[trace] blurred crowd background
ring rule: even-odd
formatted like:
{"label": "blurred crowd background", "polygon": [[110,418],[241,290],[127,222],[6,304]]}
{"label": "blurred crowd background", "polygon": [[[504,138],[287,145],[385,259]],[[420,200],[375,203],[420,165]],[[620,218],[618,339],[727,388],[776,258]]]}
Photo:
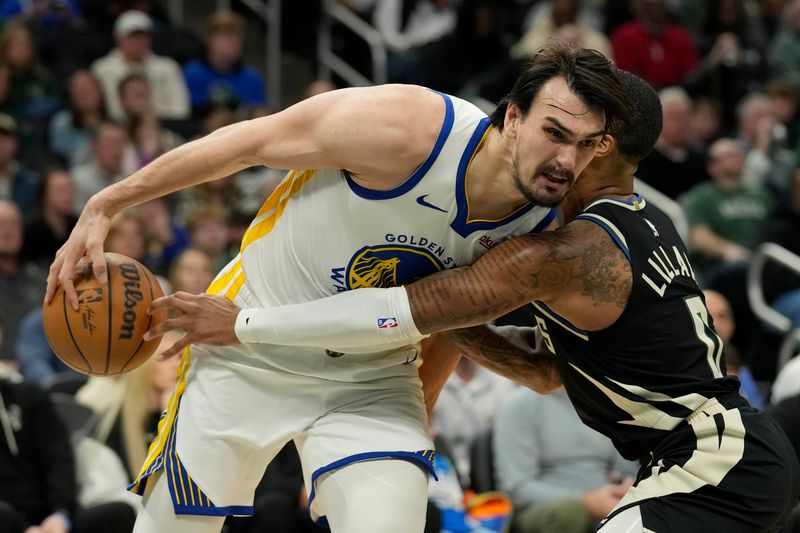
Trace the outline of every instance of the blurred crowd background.
{"label": "blurred crowd background", "polygon": [[[684,233],[718,333],[723,338],[728,371],[740,375],[743,395],[755,406],[773,413],[800,447],[800,360],[790,339],[800,321],[800,252],[800,0],[309,0],[281,2],[279,61],[268,63],[264,50],[270,26],[252,10],[260,2],[124,0],[0,0],[0,365],[1,369],[0,531],[20,531],[64,513],[77,531],[129,531],[138,501],[121,490],[137,472],[174,384],[177,361],[152,362],[122,377],[87,380],[61,364],[46,344],[40,310],[47,268],[90,196],[132,173],[170,149],[233,122],[277,112],[303,98],[349,85],[347,78],[319,69],[319,29],[333,9],[345,9],[375,33],[387,55],[384,73],[373,73],[373,58],[363,38],[340,26],[323,44],[368,79],[420,84],[468,99],[489,112],[510,87],[523,64],[540,47],[556,39],[596,49],[654,85],[662,100],[664,128],[654,151],[638,168],[639,192],[670,214]],[[477,515],[488,506],[509,519],[512,532],[587,531],[615,505],[637,468],[620,460],[608,441],[581,425],[564,394],[538,396],[463,360],[445,388],[430,424],[439,444],[438,470],[445,483],[432,484],[429,531],[490,531],[492,526]],[[254,168],[128,210],[114,218],[105,249],[136,258],[157,274],[166,291],[203,292],[217,271],[235,255],[241,235],[265,198],[284,176],[279,169]],[[270,468],[256,498],[256,518],[230,520],[230,532],[312,531],[296,454],[290,445]],[[779,244],[786,264],[770,261],[748,285],[754,259],[763,243]],[[776,314],[766,316],[754,306],[755,299]],[[273,98],[267,88],[278,86],[281,98]],[[477,502],[472,494],[496,494]]]}

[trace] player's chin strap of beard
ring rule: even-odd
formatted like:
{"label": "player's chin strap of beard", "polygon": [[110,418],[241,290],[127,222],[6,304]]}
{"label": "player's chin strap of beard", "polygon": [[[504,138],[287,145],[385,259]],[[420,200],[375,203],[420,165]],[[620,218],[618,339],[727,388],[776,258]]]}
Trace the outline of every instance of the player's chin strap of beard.
{"label": "player's chin strap of beard", "polygon": [[265,343],[288,346],[312,346],[326,348],[340,352],[361,352],[379,345],[403,346],[421,340],[427,336],[419,332],[413,320],[406,291],[402,286],[388,289],[365,288],[341,293],[321,300],[279,307],[250,309],[244,309],[238,314],[235,326],[236,337],[243,343]]}

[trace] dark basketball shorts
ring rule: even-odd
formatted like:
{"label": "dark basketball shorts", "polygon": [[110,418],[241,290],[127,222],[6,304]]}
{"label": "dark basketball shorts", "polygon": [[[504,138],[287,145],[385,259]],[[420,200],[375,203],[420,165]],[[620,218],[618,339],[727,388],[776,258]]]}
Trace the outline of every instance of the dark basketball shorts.
{"label": "dark basketball shorts", "polygon": [[735,394],[719,400],[715,399],[708,401],[677,427],[654,448],[637,475],[636,482],[598,529],[601,533],[633,532],[682,533],[742,533],[778,531],[800,499],[800,467],[794,450],[781,428],[767,415],[749,406]]}

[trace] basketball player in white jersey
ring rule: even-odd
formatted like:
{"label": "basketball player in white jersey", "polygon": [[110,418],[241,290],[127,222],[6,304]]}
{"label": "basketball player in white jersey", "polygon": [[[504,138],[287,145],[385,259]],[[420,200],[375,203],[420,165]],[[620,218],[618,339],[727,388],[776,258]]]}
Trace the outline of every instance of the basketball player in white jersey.
{"label": "basketball player in white jersey", "polygon": [[[163,327],[186,329],[190,333],[167,356],[184,347],[179,383],[142,471],[131,488],[145,497],[136,532],[218,533],[226,516],[252,513],[253,492],[271,458],[290,440],[294,440],[302,460],[312,517],[329,524],[335,533],[422,532],[432,452],[418,370],[419,347],[406,341],[372,350],[360,339],[321,348],[303,347],[302,340],[282,346],[257,343],[244,317],[233,329],[240,309],[260,309],[305,302],[351,289],[400,285],[440,270],[467,265],[505,237],[543,230],[554,219],[553,209],[602,145],[606,131],[626,112],[627,104],[612,65],[597,52],[556,46],[539,53],[493,116],[488,117],[467,102],[420,87],[392,86],[342,90],[313,97],[278,114],[236,124],[172,151],[126,179],[98,193],[88,202],[74,231],[51,265],[47,296],[50,300],[59,282],[77,306],[72,280],[76,261],[88,254],[99,279],[105,274],[102,246],[111,216],[129,206],[256,165],[295,169],[266,201],[243,238],[239,254],[217,277],[203,298],[187,300],[181,294],[165,301],[185,313]],[[409,327],[390,314],[375,324],[378,332]],[[216,317],[210,324],[193,312],[205,307]]]}

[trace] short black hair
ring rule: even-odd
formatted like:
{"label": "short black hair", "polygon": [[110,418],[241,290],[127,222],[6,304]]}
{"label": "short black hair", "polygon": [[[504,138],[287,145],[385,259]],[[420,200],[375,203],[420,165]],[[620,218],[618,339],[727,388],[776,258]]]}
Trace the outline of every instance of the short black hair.
{"label": "short black hair", "polygon": [[614,134],[616,138],[618,152],[625,160],[631,163],[637,163],[646,157],[652,150],[661,132],[663,119],[661,102],[658,95],[651,85],[636,75],[620,69],[618,74],[624,93],[630,102],[631,110],[628,120],[614,127]]}
{"label": "short black hair", "polygon": [[502,100],[491,116],[493,126],[499,131],[503,131],[504,119],[508,105],[513,104],[520,108],[523,116],[527,115],[542,86],[549,80],[559,77],[563,78],[572,92],[591,108],[603,110],[605,114],[605,130],[607,131],[620,121],[625,122],[630,113],[629,104],[618,78],[616,69],[610,60],[595,50],[571,46],[561,43],[555,43],[541,49],[537,52],[517,79],[511,91]]}

